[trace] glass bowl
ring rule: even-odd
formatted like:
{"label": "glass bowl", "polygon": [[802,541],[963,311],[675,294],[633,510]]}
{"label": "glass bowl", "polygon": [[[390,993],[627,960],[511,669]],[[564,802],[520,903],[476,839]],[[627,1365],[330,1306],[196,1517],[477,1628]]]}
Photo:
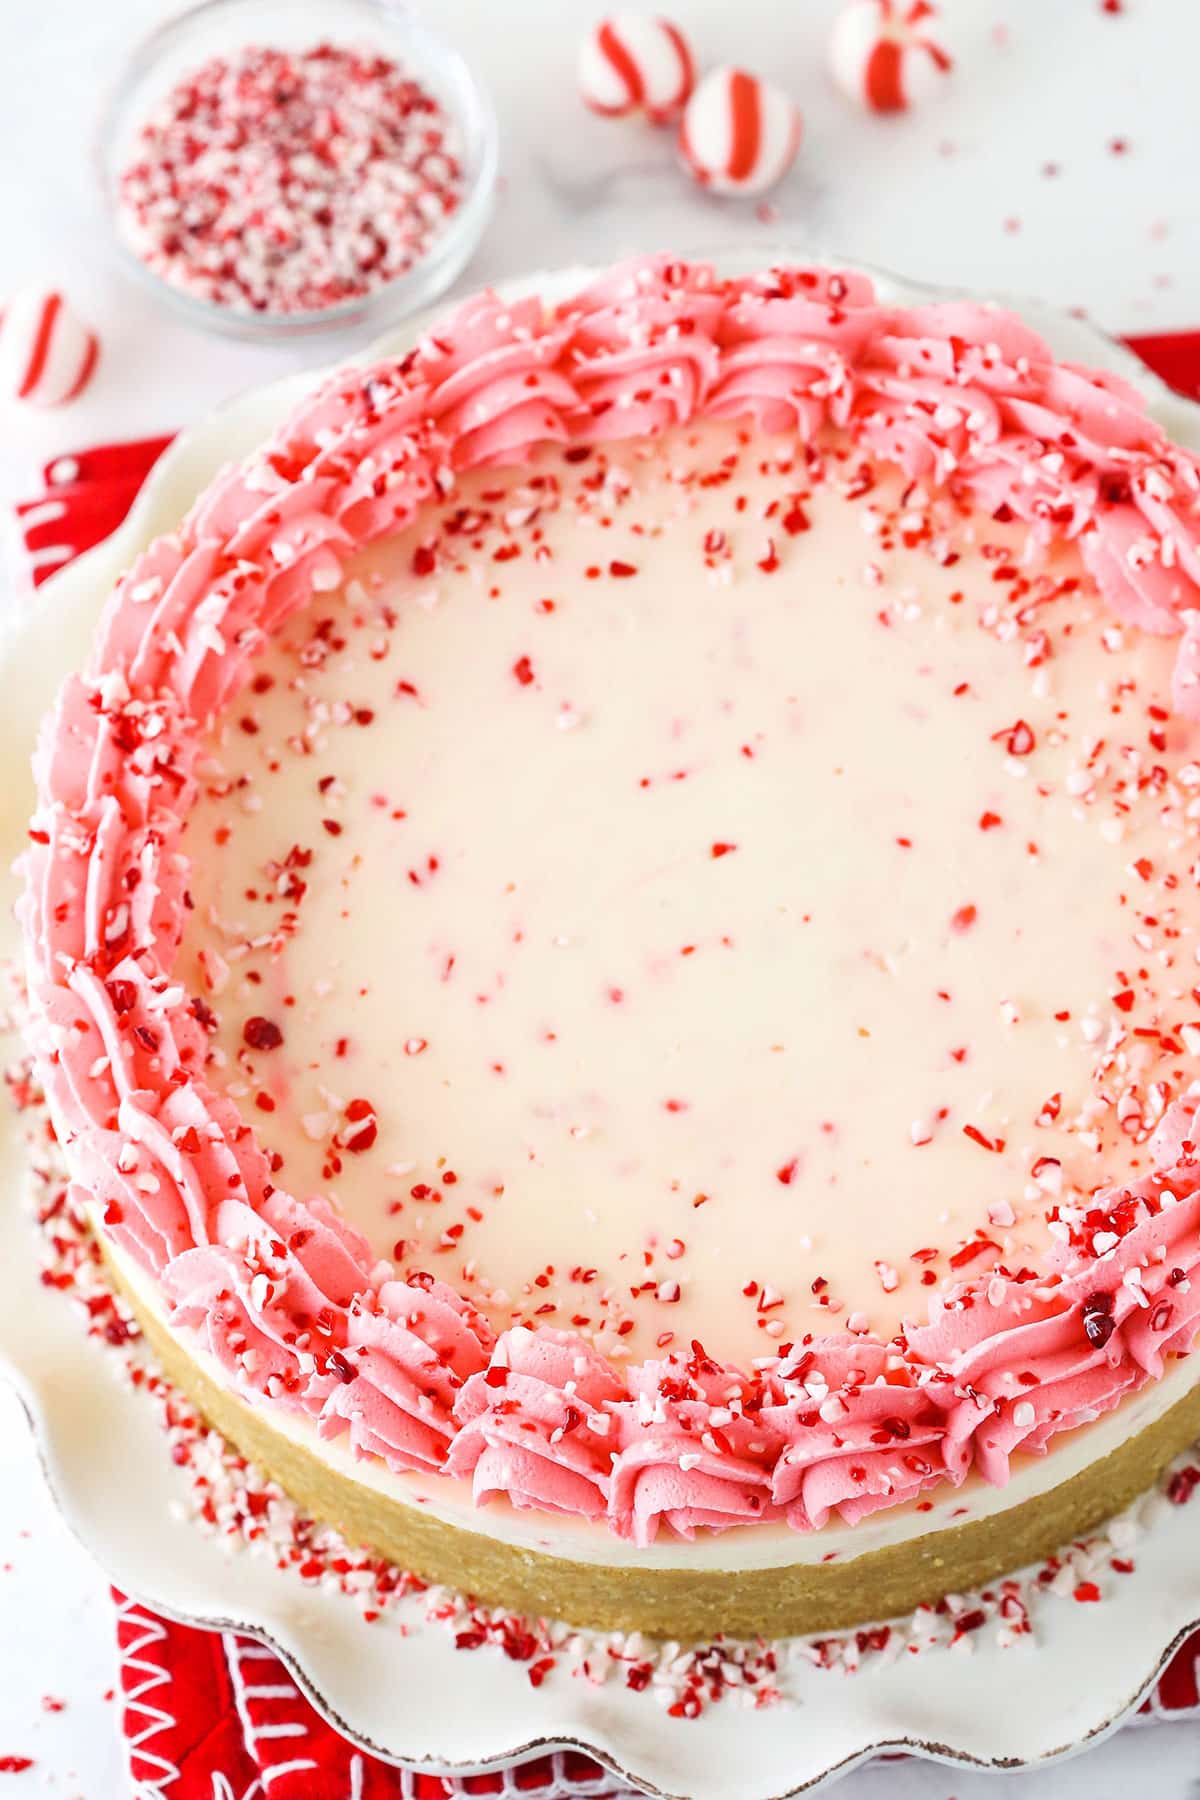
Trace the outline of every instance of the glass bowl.
{"label": "glass bowl", "polygon": [[[361,325],[377,329],[429,304],[455,280],[474,253],[492,211],[497,164],[497,128],[490,99],[458,52],[417,18],[398,0],[218,0],[205,0],[159,27],[136,46],[110,94],[101,116],[97,149],[102,192],[121,265],[193,325],[243,338],[274,342]],[[411,268],[368,292],[318,310],[281,313],[243,310],[187,292],[148,266],[122,235],[119,218],[120,176],[133,155],[137,130],[174,85],[213,56],[227,55],[252,43],[298,51],[324,40],[349,48],[377,50],[395,59],[433,94],[457,126],[461,138],[463,183],[461,200]]]}

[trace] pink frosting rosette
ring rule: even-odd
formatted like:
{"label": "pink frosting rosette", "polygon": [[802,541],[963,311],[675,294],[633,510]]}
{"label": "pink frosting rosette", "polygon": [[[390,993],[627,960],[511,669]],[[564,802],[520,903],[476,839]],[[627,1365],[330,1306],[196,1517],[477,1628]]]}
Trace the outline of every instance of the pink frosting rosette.
{"label": "pink frosting rosette", "polygon": [[[111,988],[123,1005],[126,996],[119,976],[106,985],[80,965],[70,987],[51,990],[44,996],[40,1024],[56,1047],[52,1060],[47,1059],[45,1080],[48,1099],[74,1121],[69,1142],[73,1174],[102,1212],[105,1224],[142,1265],[156,1272],[168,1257],[206,1238],[208,1202],[203,1183],[173,1137],[177,1125],[199,1115],[184,1084],[159,1097],[148,1084],[151,1072],[144,1066],[151,1054],[137,1037],[120,1031]],[[165,1027],[157,1033],[157,1054],[178,1069],[176,1040]],[[116,1089],[105,1096],[90,1075],[99,1062],[109,1063]]]}
{"label": "pink frosting rosette", "polygon": [[518,461],[540,443],[563,442],[568,436],[566,415],[576,403],[576,393],[559,365],[567,333],[547,328],[541,301],[534,298],[508,303],[486,293],[468,301],[442,333],[423,342],[419,352],[423,377],[431,383],[427,406],[448,446],[455,468]]}
{"label": "pink frosting rosette", "polygon": [[257,1211],[243,1200],[221,1200],[211,1214],[209,1242],[177,1254],[162,1271],[163,1290],[174,1303],[171,1323],[194,1328],[204,1345],[238,1385],[304,1410],[309,1379],[332,1351],[347,1342],[347,1308],[355,1295],[370,1290],[373,1265],[368,1245],[318,1196],[305,1205],[289,1197],[272,1193]]}
{"label": "pink frosting rosette", "polygon": [[625,1398],[625,1388],[608,1362],[576,1336],[548,1326],[535,1331],[519,1325],[500,1335],[486,1370],[467,1381],[454,1407],[459,1428],[446,1461],[447,1473],[471,1478],[477,1503],[505,1494],[515,1505],[590,1516],[602,1515],[607,1505],[614,1438],[612,1407]]}
{"label": "pink frosting rosette", "polygon": [[36,935],[53,967],[70,975],[81,963],[102,979],[129,953],[158,944],[169,957],[178,943],[184,912],[184,869],[164,864],[161,842],[179,829],[170,802],[191,803],[190,757],[174,753],[182,721],[170,694],[135,703],[121,672],[95,683],[74,676],[65,686],[39,740],[34,772],[41,786],[56,795],[56,804],[40,808],[31,824],[26,889],[19,908],[25,928]]}
{"label": "pink frosting rosette", "polygon": [[720,367],[720,354],[713,338],[723,311],[723,300],[708,271],[659,258],[601,279],[558,310],[571,327],[568,361],[574,390],[573,428],[590,442],[652,434],[688,420],[706,407],[706,398]]}
{"label": "pink frosting rosette", "polygon": [[[1011,1457],[1017,1452],[1038,1453],[1055,1430],[1091,1421],[1113,1405],[1140,1379],[1126,1346],[1115,1337],[1107,1348],[1096,1347],[1089,1339],[1079,1296],[1050,1287],[1035,1293],[1012,1293],[1012,1285],[999,1279],[990,1285],[996,1300],[977,1295],[966,1315],[949,1299],[942,1310],[935,1307],[931,1324],[909,1331],[910,1347],[919,1355],[941,1354],[951,1382],[953,1401],[946,1414],[944,1453],[947,1466],[964,1474],[973,1465],[988,1480],[1002,1486],[1009,1478]],[[1089,1292],[1108,1298],[1108,1290],[1096,1285]]]}
{"label": "pink frosting rosette", "polygon": [[928,1323],[906,1329],[908,1353],[948,1375],[956,1399],[947,1414],[945,1454],[948,1466],[975,1466],[990,1482],[1005,1483],[1014,1453],[1041,1454],[1055,1433],[1092,1421],[1150,1378],[1161,1378],[1169,1357],[1189,1353],[1200,1325],[1200,1272],[1197,1268],[1196,1231],[1200,1216],[1200,1166],[1193,1137],[1194,1106],[1178,1104],[1170,1108],[1150,1143],[1165,1165],[1156,1176],[1096,1194],[1080,1228],[1105,1248],[1081,1269],[1070,1245],[1060,1245],[1044,1278],[1021,1283],[998,1275],[935,1300]]}
{"label": "pink frosting rosette", "polygon": [[774,340],[793,339],[827,344],[856,362],[868,340],[888,315],[868,278],[858,272],[805,266],[775,267],[728,283],[719,337],[722,344],[738,344],[761,338]]}
{"label": "pink frosting rosette", "polygon": [[795,431],[805,443],[811,442],[826,422],[846,423],[854,395],[853,366],[873,327],[882,316],[870,284],[863,277],[840,272],[801,269],[772,271],[741,284],[726,309],[720,325],[721,368],[706,409],[717,418],[749,417],[768,432]]}
{"label": "pink frosting rosette", "polygon": [[688,1539],[700,1528],[719,1530],[780,1515],[772,1500],[772,1468],[784,1441],[759,1404],[758,1384],[695,1353],[689,1363],[678,1358],[630,1370],[631,1399],[620,1409],[620,1447],[613,1467],[608,1512],[613,1529],[643,1546],[653,1541],[661,1524]]}
{"label": "pink frosting rosette", "polygon": [[347,1430],[357,1455],[377,1455],[393,1469],[441,1469],[456,1428],[452,1410],[465,1381],[485,1368],[494,1336],[475,1308],[448,1285],[426,1274],[412,1274],[405,1280],[387,1280],[373,1296],[356,1300],[350,1308],[345,1344],[332,1352],[307,1387],[306,1400],[319,1409],[318,1434],[329,1439]]}
{"label": "pink frosting rosette", "polygon": [[244,588],[266,575],[264,628],[269,632],[292,604],[316,587],[336,585],[342,559],[361,543],[403,529],[441,488],[450,450],[432,426],[429,383],[399,371],[414,366],[416,356],[363,375],[341,370],[296,417],[281,446],[269,446],[246,466],[229,470],[198,504],[191,518],[202,542],[232,527],[239,560],[234,574]]}
{"label": "pink frosting rosette", "polygon": [[708,409],[715,418],[751,418],[764,432],[794,431],[803,442],[812,442],[830,415],[830,409],[849,389],[849,369],[835,347],[815,341],[786,337],[757,336],[723,351],[720,376],[711,393]]}
{"label": "pink frosting rosette", "polygon": [[786,1397],[764,1414],[786,1444],[773,1472],[772,1497],[796,1530],[822,1529],[833,1512],[850,1523],[886,1506],[914,1497],[943,1478],[961,1479],[964,1469],[946,1462],[946,1407],[953,1394],[935,1366],[916,1373],[896,1352],[873,1340],[846,1341],[820,1338],[784,1360],[775,1378]]}

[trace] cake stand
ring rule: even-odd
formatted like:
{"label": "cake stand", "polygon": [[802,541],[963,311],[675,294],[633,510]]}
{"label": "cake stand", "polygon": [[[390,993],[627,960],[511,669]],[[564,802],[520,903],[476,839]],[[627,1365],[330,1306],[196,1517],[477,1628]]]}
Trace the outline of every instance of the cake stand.
{"label": "cake stand", "polygon": [[[0,1209],[0,1362],[22,1397],[53,1494],[69,1525],[119,1588],[164,1615],[202,1627],[241,1631],[271,1644],[319,1712],[374,1755],[457,1776],[559,1747],[578,1748],[652,1794],[683,1800],[774,1800],[813,1789],[880,1751],[904,1750],[950,1763],[990,1768],[1028,1767],[1076,1752],[1113,1730],[1142,1698],[1182,1640],[1200,1623],[1200,1567],[1192,1508],[1168,1507],[1138,1544],[1135,1568],[1097,1608],[1063,1601],[1039,1608],[1035,1636],[1004,1649],[981,1633],[964,1648],[871,1662],[849,1677],[798,1664],[789,1671],[790,1698],[749,1715],[731,1698],[694,1720],[670,1719],[647,1693],[555,1675],[535,1690],[522,1666],[489,1649],[465,1656],[438,1624],[400,1630],[387,1618],[368,1625],[350,1599],[310,1587],[264,1560],[235,1554],[178,1517],[187,1484],[144,1397],[114,1381],[106,1358],[88,1344],[69,1304],[39,1283],[36,1235],[20,1203],[23,1152],[18,1129],[0,1130],[0,1180],[10,1199]],[[66,672],[82,663],[99,609],[118,574],[151,538],[172,527],[221,465],[251,452],[326,371],[317,371],[247,393],[180,436],[159,462],[121,529],[46,585],[27,617],[6,623],[0,656],[5,705],[0,714],[0,863],[6,869],[21,846],[33,796],[27,762],[37,723]],[[1063,359],[1112,369],[1140,388],[1172,437],[1200,449],[1200,408],[1171,395],[1134,357],[1091,327],[1040,306],[1017,302],[1018,310]],[[868,269],[884,296],[907,304],[956,297]],[[534,277],[508,290],[565,296],[593,272],[575,269]],[[752,265],[815,260],[849,266],[841,258],[793,248],[754,256]],[[363,361],[408,348],[422,327],[416,320],[372,347]],[[10,876],[0,895],[0,956],[15,950]],[[717,257],[724,273],[751,267],[749,258]]]}

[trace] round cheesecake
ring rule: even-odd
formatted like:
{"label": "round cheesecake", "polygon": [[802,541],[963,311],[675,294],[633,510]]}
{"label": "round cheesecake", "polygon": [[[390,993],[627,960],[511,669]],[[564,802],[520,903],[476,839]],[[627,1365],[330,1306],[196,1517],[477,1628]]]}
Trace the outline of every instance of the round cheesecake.
{"label": "round cheesecake", "polygon": [[338,374],[132,566],[110,599],[88,670],[67,682],[42,738],[23,904],[31,1040],[62,1146],[115,1273],[171,1371],[211,1419],[313,1511],[424,1575],[577,1623],[679,1636],[813,1630],[892,1614],[1044,1555],[1122,1506],[1200,1431],[1192,1362],[1200,1236],[1196,879],[1200,477],[1123,382],[1063,364],[1014,316],[982,305],[895,306],[856,273],[780,267],[743,279],[660,258],[627,266],[563,301],[475,299],[400,359]]}

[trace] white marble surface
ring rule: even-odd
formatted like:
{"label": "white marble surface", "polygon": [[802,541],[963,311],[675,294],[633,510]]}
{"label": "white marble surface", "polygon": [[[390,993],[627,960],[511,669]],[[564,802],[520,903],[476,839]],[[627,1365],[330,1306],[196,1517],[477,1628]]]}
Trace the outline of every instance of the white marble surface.
{"label": "white marble surface", "polygon": [[[426,9],[473,59],[496,97],[503,138],[503,181],[496,216],[468,279],[498,279],[531,267],[607,258],[629,249],[767,244],[808,239],[923,278],[1083,307],[1106,328],[1126,332],[1200,326],[1200,216],[1194,186],[1200,11],[1193,0],[1126,0],[1114,15],[1095,0],[947,0],[944,31],[960,58],[955,76],[921,113],[889,122],[860,117],[827,87],[822,53],[835,0],[674,0],[703,61],[736,60],[785,82],[804,109],[807,136],[797,166],[763,219],[752,205],[706,199],[679,174],[662,134],[591,119],[574,99],[573,47],[582,22],[601,9],[582,0],[427,0]],[[0,294],[42,275],[61,284],[103,334],[104,358],[90,393],[67,412],[42,416],[0,410],[0,509],[27,490],[40,461],[83,443],[175,427],[241,387],[337,351],[336,341],[270,349],[199,336],[175,321],[112,266],[94,182],[90,136],[100,90],[116,73],[133,38],[173,10],[162,0],[0,0]],[[114,1800],[127,1792],[115,1731],[111,1623],[104,1580],[54,1517],[16,1404],[0,1390],[0,1752],[36,1758],[26,1775],[0,1775],[0,1797],[45,1793],[63,1800]],[[1138,1781],[1159,1800],[1200,1795],[1200,1725],[1130,1731],[1057,1771],[1010,1778],[1005,1789],[1029,1800],[1105,1800]],[[876,1767],[845,1778],[844,1800],[967,1800],[998,1791],[994,1779],[912,1764]]]}

